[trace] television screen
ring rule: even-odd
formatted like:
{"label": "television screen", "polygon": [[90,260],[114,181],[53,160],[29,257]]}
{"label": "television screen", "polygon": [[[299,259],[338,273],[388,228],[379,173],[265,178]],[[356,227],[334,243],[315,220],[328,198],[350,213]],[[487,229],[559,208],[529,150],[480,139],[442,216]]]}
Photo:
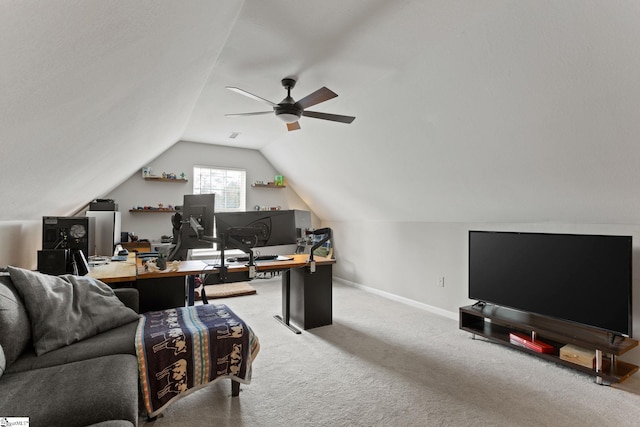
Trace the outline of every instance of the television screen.
{"label": "television screen", "polygon": [[632,320],[631,304],[632,280],[632,237],[625,236],[583,235],[509,232],[469,231],[469,298],[476,300],[587,325],[617,334],[630,336]]}

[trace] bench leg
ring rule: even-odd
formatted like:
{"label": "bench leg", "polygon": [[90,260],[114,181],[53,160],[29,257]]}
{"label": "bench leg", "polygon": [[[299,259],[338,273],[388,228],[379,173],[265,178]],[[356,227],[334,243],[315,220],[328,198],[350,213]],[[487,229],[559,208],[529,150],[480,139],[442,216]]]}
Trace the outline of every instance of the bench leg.
{"label": "bench leg", "polygon": [[231,381],[232,389],[232,397],[236,397],[239,396],[240,390],[240,383],[234,380]]}

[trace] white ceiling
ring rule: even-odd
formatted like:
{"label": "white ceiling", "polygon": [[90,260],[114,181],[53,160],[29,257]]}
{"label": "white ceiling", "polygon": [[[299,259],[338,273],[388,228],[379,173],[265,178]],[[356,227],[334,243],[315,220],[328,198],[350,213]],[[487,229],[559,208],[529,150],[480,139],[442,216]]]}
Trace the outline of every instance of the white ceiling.
{"label": "white ceiling", "polygon": [[[0,81],[3,89],[0,98],[1,183],[4,203],[0,219],[40,218],[44,212],[70,213],[89,201],[107,193],[177,141],[184,140],[259,149],[322,220],[620,223],[637,223],[640,212],[639,182],[640,88],[640,3],[633,1],[380,0],[162,1],[0,1]],[[266,110],[269,106],[225,89],[233,85],[277,103],[286,95],[279,80],[292,76],[299,80],[291,94],[296,100],[325,85],[340,96],[311,108],[316,111],[357,116],[351,125],[302,117],[301,130],[290,132],[274,115],[230,118],[223,114]]]}

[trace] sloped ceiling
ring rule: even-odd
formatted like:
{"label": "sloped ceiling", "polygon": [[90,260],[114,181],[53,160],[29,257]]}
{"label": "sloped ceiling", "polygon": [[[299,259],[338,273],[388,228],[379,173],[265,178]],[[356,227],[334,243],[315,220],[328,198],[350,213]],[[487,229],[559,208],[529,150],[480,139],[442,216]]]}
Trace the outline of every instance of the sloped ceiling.
{"label": "sloped ceiling", "polygon": [[[0,219],[38,218],[47,210],[65,214],[112,189],[179,139],[261,150],[321,219],[338,220],[637,223],[640,203],[636,188],[640,180],[638,136],[640,132],[640,58],[636,47],[640,39],[640,4],[634,1],[515,1],[333,0],[318,2],[248,0],[204,2],[2,2],[0,47],[2,84],[0,137],[4,146],[0,174],[8,203]],[[283,99],[282,77],[299,79],[291,94],[296,100],[325,85],[340,95],[312,109],[358,117],[349,125],[302,117],[299,131],[287,132],[283,123],[271,115],[229,119],[223,114],[265,110],[265,105],[224,88],[233,85],[275,102]]]}
{"label": "sloped ceiling", "polygon": [[3,207],[0,211],[0,219],[36,219],[46,215],[68,215],[126,180],[131,174],[179,140],[195,104],[241,7],[240,3],[230,0],[176,2],[160,1],[4,1],[0,2],[0,88],[0,140],[2,144],[0,175],[2,182]]}

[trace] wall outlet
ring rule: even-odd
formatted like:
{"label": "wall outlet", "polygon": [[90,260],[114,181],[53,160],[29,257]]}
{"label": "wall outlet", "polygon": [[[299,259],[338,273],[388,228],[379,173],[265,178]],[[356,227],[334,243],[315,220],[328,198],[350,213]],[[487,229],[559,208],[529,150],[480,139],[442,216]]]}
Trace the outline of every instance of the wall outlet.
{"label": "wall outlet", "polygon": [[438,286],[440,287],[444,287],[445,285],[445,280],[444,276],[439,276],[438,279]]}

